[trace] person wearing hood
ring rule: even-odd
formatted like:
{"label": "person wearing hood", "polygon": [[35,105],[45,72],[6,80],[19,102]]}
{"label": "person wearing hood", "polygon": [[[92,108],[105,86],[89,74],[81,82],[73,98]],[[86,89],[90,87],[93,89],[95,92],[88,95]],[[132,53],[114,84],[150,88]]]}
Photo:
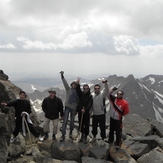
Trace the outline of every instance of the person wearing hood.
{"label": "person wearing hood", "polygon": [[128,114],[129,112],[129,106],[127,101],[123,98],[124,92],[122,90],[118,90],[117,95],[117,96],[111,94],[119,88],[113,87],[109,92],[108,98],[111,104],[109,112],[110,114],[110,129],[108,143],[109,141],[110,146],[112,146],[114,141],[114,132],[116,132],[116,137],[115,146],[118,148],[120,148],[122,143],[122,120],[123,116]]}
{"label": "person wearing hood", "polygon": [[68,121],[69,115],[70,113],[70,127],[69,138],[72,139],[73,137],[72,138],[72,134],[74,127],[74,121],[76,113],[77,106],[78,102],[78,96],[76,91],[77,83],[78,82],[74,81],[70,84],[70,87],[66,80],[64,76],[64,72],[62,71],[60,72],[62,81],[66,91],[66,96],[65,107],[63,123],[62,128],[62,135],[60,140],[62,143],[65,139],[67,123]]}
{"label": "person wearing hood", "polygon": [[[84,84],[83,87],[83,91],[81,90],[80,85],[80,80],[77,81],[78,84],[76,90],[79,98],[79,102],[77,108],[79,123],[79,130],[81,127],[81,131],[80,132],[82,133],[80,141],[84,143],[85,145],[87,142],[87,137],[89,134],[90,117],[90,110],[92,106],[93,102],[93,100],[92,96],[90,92],[90,89],[88,84]],[[82,124],[81,122],[82,120]]]}

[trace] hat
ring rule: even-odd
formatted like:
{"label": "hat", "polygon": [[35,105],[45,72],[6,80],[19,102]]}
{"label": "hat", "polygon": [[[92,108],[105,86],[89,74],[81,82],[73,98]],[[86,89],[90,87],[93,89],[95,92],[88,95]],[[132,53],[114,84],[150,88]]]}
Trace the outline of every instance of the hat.
{"label": "hat", "polygon": [[56,90],[54,89],[52,89],[48,91],[49,93],[54,92],[52,93],[56,94]]}
{"label": "hat", "polygon": [[20,89],[19,95],[23,93],[27,98],[27,95],[25,91],[21,90]]}
{"label": "hat", "polygon": [[76,84],[77,86],[77,82],[75,81],[73,81],[70,86],[73,86],[71,85]]}

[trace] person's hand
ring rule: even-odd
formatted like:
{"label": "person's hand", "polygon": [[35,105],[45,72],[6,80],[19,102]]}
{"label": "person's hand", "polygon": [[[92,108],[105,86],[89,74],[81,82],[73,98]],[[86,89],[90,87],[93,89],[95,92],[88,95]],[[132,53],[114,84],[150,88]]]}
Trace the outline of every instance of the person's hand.
{"label": "person's hand", "polygon": [[114,88],[111,90],[115,91],[119,88],[116,87],[112,87]]}
{"label": "person's hand", "polygon": [[22,116],[26,116],[25,112],[24,114],[23,112]]}
{"label": "person's hand", "polygon": [[104,84],[107,83],[107,80],[102,80],[103,85]]}
{"label": "person's hand", "polygon": [[7,106],[7,103],[3,102],[2,101],[1,105],[6,106]]}
{"label": "person's hand", "polygon": [[84,108],[80,111],[83,113],[85,113],[85,109]]}
{"label": "person's hand", "polygon": [[64,78],[64,71],[61,71],[60,73],[62,78]]}

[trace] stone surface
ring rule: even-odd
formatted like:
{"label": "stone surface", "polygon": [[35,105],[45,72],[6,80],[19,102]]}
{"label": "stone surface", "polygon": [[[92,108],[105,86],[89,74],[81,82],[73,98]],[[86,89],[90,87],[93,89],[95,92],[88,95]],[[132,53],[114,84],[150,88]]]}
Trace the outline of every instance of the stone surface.
{"label": "stone surface", "polygon": [[45,158],[43,162],[44,163],[63,163],[63,161],[54,159],[52,158]]}
{"label": "stone surface", "polygon": [[148,146],[148,144],[136,143],[133,144],[128,147],[130,149],[128,150],[132,152],[130,153],[129,151],[128,154],[130,154],[134,159],[138,160],[137,159],[144,154],[148,153],[150,150]]}
{"label": "stone surface", "polygon": [[160,148],[158,147],[154,149],[148,153],[140,157],[137,161],[139,163],[162,163],[163,161],[163,150]]}
{"label": "stone surface", "polygon": [[153,120],[150,121],[151,125],[151,126],[156,133],[161,137],[163,137],[163,123],[162,123],[158,121],[153,119]]}
{"label": "stone surface", "polygon": [[111,163],[111,161],[107,161],[102,159],[96,159],[92,157],[82,157],[82,163]]}
{"label": "stone surface", "polygon": [[159,146],[162,150],[163,148],[163,138],[157,138],[156,141],[158,145],[156,146]]}
{"label": "stone surface", "polygon": [[0,70],[0,80],[8,80],[8,76],[2,71],[4,70]]}
{"label": "stone surface", "polygon": [[12,158],[13,158],[25,152],[26,150],[26,146],[24,137],[20,134],[16,137],[16,141],[15,139],[14,143],[10,144],[9,149],[9,157]]}
{"label": "stone surface", "polygon": [[124,126],[123,130],[124,130],[123,132],[131,136],[144,136],[151,132],[151,127],[150,123],[139,116],[140,115],[134,114],[128,114],[130,115],[126,115],[123,121],[123,126]]}
{"label": "stone surface", "polygon": [[148,144],[150,149],[152,149],[158,146],[157,145],[156,139],[159,137],[155,135],[151,135],[153,136],[141,137],[139,136],[131,138],[129,140],[142,143],[147,144]]}
{"label": "stone surface", "polygon": [[53,143],[52,148],[52,158],[58,159],[61,160],[71,160],[79,162],[80,161],[81,153],[80,149],[79,148],[76,144],[70,142],[70,141],[67,141],[63,142],[59,142]]}
{"label": "stone surface", "polygon": [[43,163],[43,162],[45,158],[44,154],[43,156],[42,154],[37,147],[33,147],[32,150],[32,155],[34,159],[36,162],[37,163]]}
{"label": "stone surface", "polygon": [[95,142],[97,143],[90,149],[90,153],[89,156],[92,157],[100,159],[106,159],[108,156],[108,146],[106,143],[102,148],[99,144],[99,142]]}
{"label": "stone surface", "polygon": [[128,154],[126,150],[122,149],[117,150],[115,147],[111,147],[109,153],[110,151],[110,156],[112,161],[113,159],[113,162],[120,163],[136,163],[136,161]]}

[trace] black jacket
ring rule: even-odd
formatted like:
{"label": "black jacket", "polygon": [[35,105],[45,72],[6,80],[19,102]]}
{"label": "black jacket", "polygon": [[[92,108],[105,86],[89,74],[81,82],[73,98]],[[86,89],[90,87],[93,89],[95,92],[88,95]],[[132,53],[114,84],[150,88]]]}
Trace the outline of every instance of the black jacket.
{"label": "black jacket", "polygon": [[63,104],[61,99],[57,97],[56,97],[53,99],[49,98],[51,97],[47,97],[43,100],[42,104],[42,108],[45,114],[45,117],[52,120],[54,119],[58,119],[59,117],[59,113],[60,111],[60,116],[63,117]]}
{"label": "black jacket", "polygon": [[85,94],[81,91],[80,85],[77,85],[77,86],[76,90],[79,98],[79,102],[77,108],[77,112],[80,112],[83,108],[84,107],[86,113],[89,113],[90,108],[91,108],[93,103],[93,99],[91,94],[90,91]]}
{"label": "black jacket", "polygon": [[21,117],[21,113],[23,112],[27,112],[29,115],[31,112],[31,108],[30,101],[25,99],[16,99],[16,100],[8,102],[7,101],[7,106],[13,106],[15,109],[15,116],[16,118],[20,118]]}

